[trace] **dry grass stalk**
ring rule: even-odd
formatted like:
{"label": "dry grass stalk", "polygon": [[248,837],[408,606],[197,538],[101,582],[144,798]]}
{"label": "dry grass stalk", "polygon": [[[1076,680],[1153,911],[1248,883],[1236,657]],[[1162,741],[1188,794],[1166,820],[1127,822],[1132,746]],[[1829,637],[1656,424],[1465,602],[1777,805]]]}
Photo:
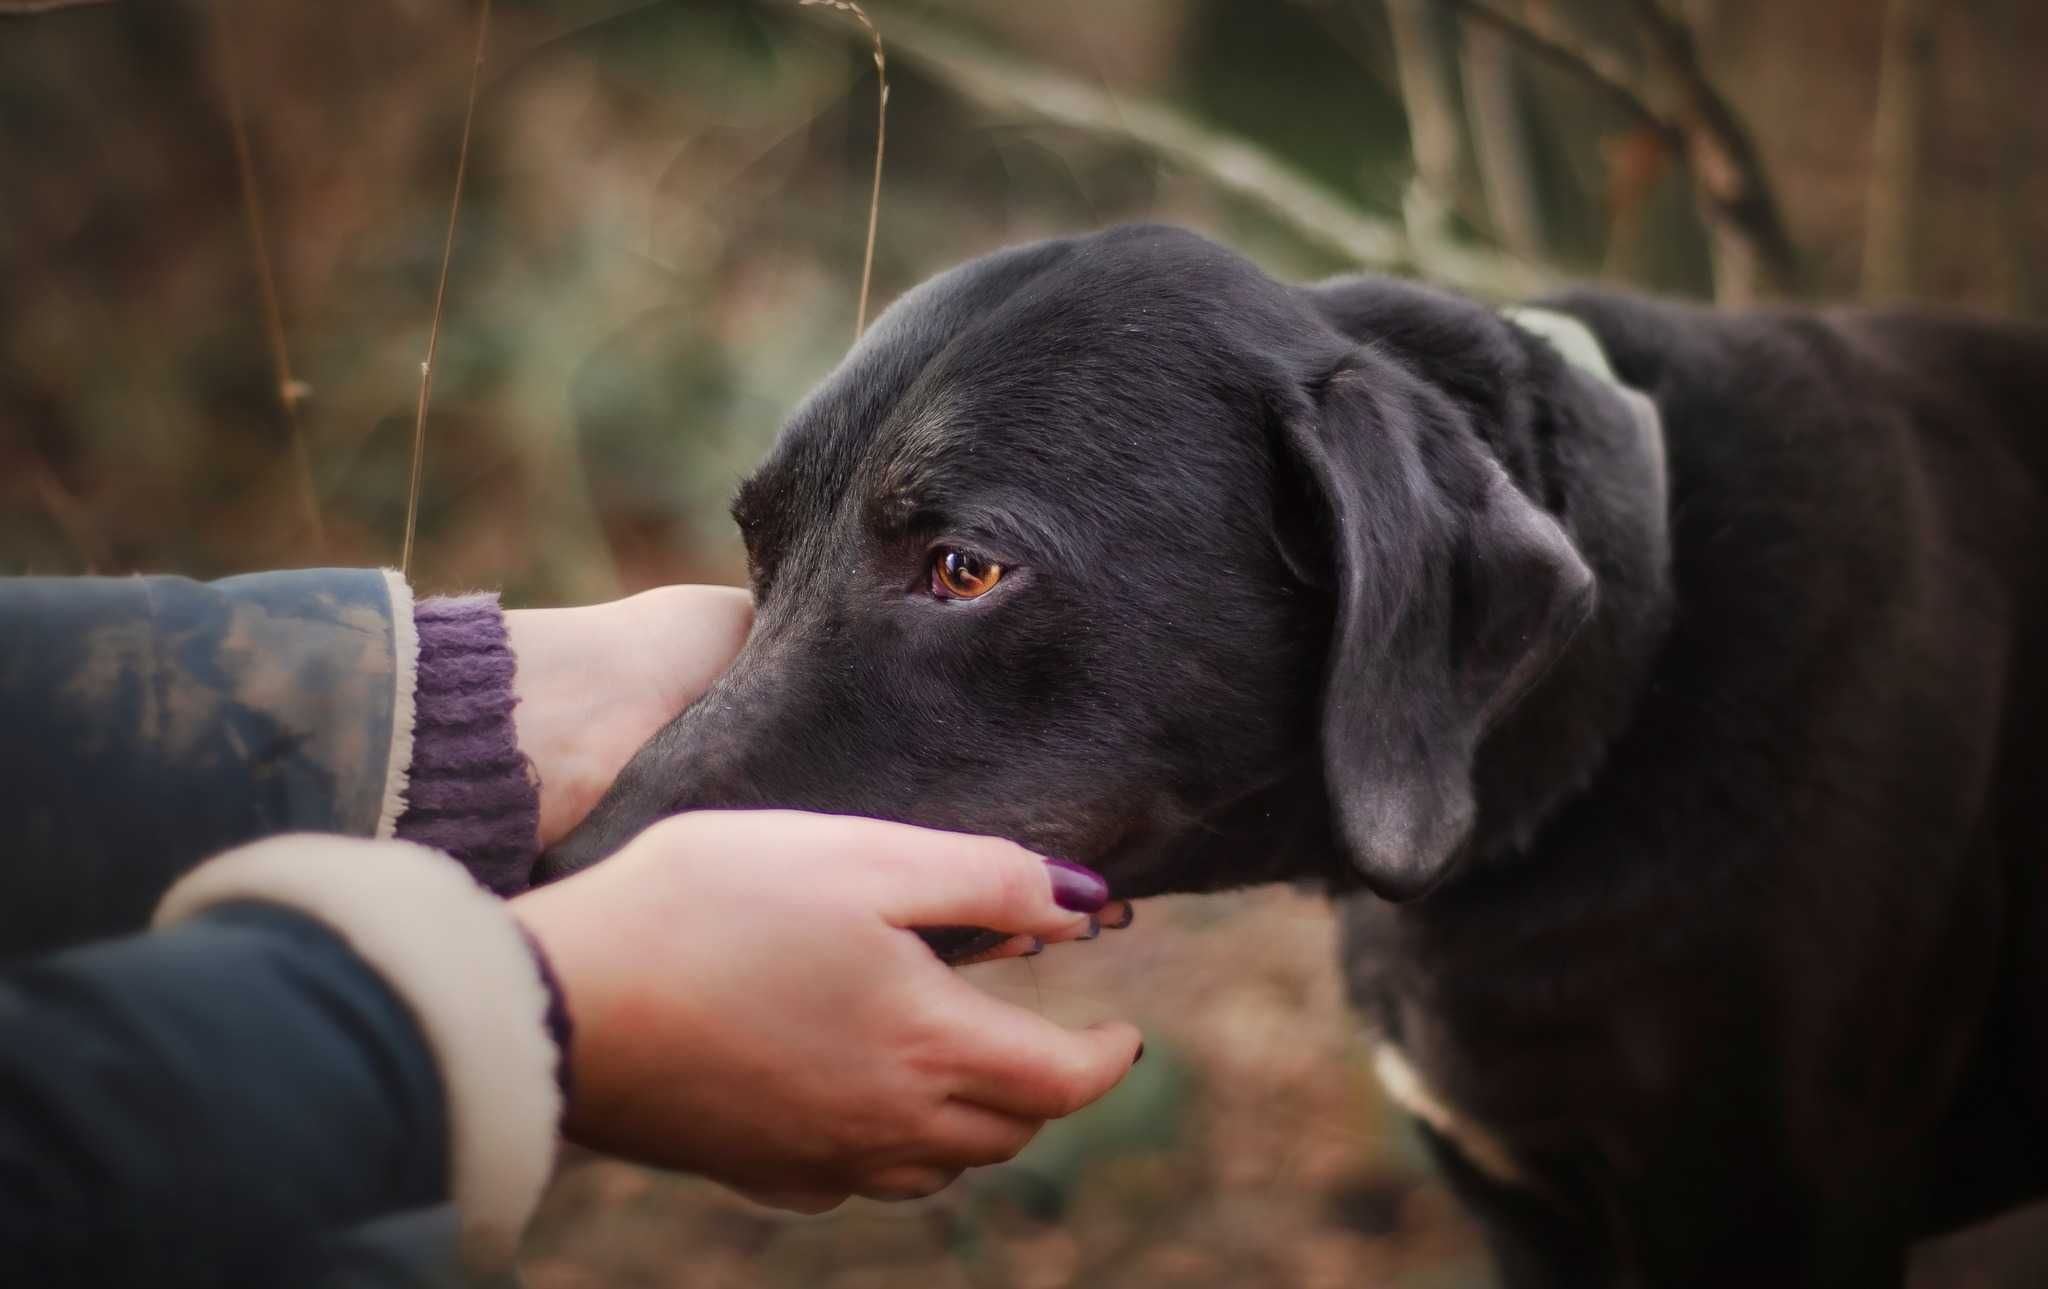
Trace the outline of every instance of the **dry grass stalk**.
{"label": "dry grass stalk", "polygon": [[878,101],[877,132],[871,193],[861,284],[856,316],[855,341],[863,334],[869,297],[877,229],[886,132],[886,116],[889,93],[882,35],[856,0],[799,0],[800,7],[829,7],[848,13],[870,34],[873,44],[873,56],[878,78]]}
{"label": "dry grass stalk", "polygon": [[425,358],[421,364],[411,468],[400,568],[401,575],[409,575],[423,474],[424,448],[433,370],[466,171],[467,160],[491,16],[491,0],[482,0],[479,11],[474,56],[458,155],[458,161]]}
{"label": "dry grass stalk", "polygon": [[96,574],[109,569],[113,563],[111,549],[94,524],[90,509],[66,488],[55,473],[31,445],[28,473],[31,484],[46,513],[78,555],[87,574]]}
{"label": "dry grass stalk", "polygon": [[278,401],[287,423],[304,523],[315,555],[325,552],[325,534],[312,474],[310,453],[298,410],[310,387],[293,376],[274,269],[268,250],[264,211],[254,169],[234,34],[220,4],[215,4],[211,15],[242,199],[260,290],[265,331]]}

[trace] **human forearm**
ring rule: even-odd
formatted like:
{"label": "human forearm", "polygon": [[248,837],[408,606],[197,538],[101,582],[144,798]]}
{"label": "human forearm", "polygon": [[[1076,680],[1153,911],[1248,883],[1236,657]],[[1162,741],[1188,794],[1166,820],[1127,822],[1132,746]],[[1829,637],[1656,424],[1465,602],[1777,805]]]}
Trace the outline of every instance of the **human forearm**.
{"label": "human forearm", "polygon": [[30,1283],[311,1283],[299,1264],[320,1259],[319,1241],[365,1220],[452,1199],[463,1214],[465,1250],[479,1265],[504,1261],[546,1178],[559,1114],[558,1057],[542,970],[509,913],[444,857],[410,845],[292,835],[240,849],[199,867],[165,898],[158,929],[17,965],[0,976],[0,1255]]}
{"label": "human forearm", "polygon": [[293,830],[387,836],[401,805],[391,773],[397,679],[409,654],[411,595],[402,581],[372,570],[312,570],[200,583],[174,577],[0,580],[0,807],[12,825],[4,872],[8,898],[0,903],[0,958],[135,930],[170,882],[208,854],[257,837]]}

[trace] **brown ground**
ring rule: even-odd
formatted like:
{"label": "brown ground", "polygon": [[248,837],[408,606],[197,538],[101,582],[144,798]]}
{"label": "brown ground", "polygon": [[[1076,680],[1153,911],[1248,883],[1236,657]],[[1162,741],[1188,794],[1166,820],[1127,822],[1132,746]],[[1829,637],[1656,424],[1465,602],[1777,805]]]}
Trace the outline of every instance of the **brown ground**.
{"label": "brown ground", "polygon": [[709,1185],[584,1156],[569,1163],[532,1234],[526,1268],[532,1289],[614,1286],[766,1287],[797,1289],[1057,1289],[1061,1286],[1460,1286],[1489,1284],[1475,1231],[1425,1168],[1405,1125],[1386,1106],[1367,1068],[1365,1044],[1340,995],[1330,911],[1322,901],[1274,889],[1240,896],[1148,901],[1132,929],[1026,960],[973,968],[986,988],[1066,1022],[1124,1016],[1144,1028],[1148,1055],[1122,1088],[1099,1106],[1051,1129],[1015,1164],[978,1173],[936,1199],[898,1206],[856,1202],[821,1218],[790,1217],[758,1208]]}
{"label": "brown ground", "polygon": [[[1014,1164],[979,1172],[933,1200],[895,1206],[856,1201],[829,1215],[809,1219],[761,1209],[712,1185],[588,1156],[572,1156],[530,1235],[525,1266],[529,1289],[1137,1289],[1144,1287],[1336,1289],[1477,1289],[1494,1283],[1476,1227],[1429,1171],[1410,1131],[1371,1078],[1363,1035],[1340,995],[1331,909],[1321,900],[1278,889],[1235,895],[1146,901],[1132,929],[1023,960],[972,968],[984,987],[1070,1024],[1122,1016],[1146,1032],[1147,1057],[1111,1098],[1048,1131]],[[1911,1289],[2033,1289],[2048,1282],[2048,1207],[1922,1249]]]}

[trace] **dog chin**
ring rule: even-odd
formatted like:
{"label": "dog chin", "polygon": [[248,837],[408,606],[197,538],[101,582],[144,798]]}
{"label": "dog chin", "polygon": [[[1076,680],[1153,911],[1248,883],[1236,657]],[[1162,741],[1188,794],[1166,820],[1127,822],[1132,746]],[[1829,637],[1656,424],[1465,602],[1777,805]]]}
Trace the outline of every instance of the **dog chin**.
{"label": "dog chin", "polygon": [[1205,882],[1195,833],[1179,830],[1164,832],[1146,822],[1135,821],[1110,845],[1076,859],[1101,874],[1108,883],[1113,899],[1136,899],[1225,888],[1242,883],[1226,880]]}

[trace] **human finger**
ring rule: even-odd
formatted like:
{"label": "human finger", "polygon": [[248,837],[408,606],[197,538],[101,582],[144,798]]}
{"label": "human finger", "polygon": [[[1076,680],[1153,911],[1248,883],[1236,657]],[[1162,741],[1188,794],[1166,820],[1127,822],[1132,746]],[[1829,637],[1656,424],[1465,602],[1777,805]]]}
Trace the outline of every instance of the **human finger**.
{"label": "human finger", "polygon": [[954,1098],[1023,1118],[1050,1119],[1065,1116],[1097,1100],[1120,1081],[1136,1061],[1143,1042],[1136,1028],[1121,1022],[1102,1022],[1077,1031],[1068,1029],[1034,1013],[973,990],[980,1003],[964,1024],[954,1059]]}
{"label": "human finger", "polygon": [[1043,858],[1007,840],[897,826],[884,864],[876,866],[878,879],[888,883],[878,908],[898,927],[965,925],[1043,936],[1068,935],[1085,925],[1085,917],[1108,901],[1108,884],[1098,873],[1070,861]]}

